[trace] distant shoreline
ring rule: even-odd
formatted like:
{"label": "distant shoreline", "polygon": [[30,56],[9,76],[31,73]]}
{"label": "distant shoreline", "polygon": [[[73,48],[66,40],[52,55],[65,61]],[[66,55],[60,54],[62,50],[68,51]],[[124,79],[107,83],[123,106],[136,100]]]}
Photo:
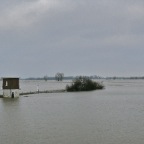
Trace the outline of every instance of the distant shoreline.
{"label": "distant shoreline", "polygon": [[[97,80],[101,79],[110,80],[108,79],[113,80],[118,80],[120,79],[125,80],[144,80],[144,76],[138,76],[124,77],[115,76],[109,77],[94,76],[86,76],[90,78],[90,79]],[[48,77],[48,79],[46,80],[43,78],[23,78],[20,80],[45,80],[43,81],[55,80],[55,78],[53,77]],[[76,78],[78,76],[74,77],[70,76],[72,77],[64,77],[63,80],[72,80]]]}

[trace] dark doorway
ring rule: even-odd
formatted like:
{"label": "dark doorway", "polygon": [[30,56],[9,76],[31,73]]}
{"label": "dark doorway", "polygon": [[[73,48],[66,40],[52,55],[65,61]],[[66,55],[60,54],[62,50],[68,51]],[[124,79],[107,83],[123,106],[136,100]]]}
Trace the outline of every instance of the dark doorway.
{"label": "dark doorway", "polygon": [[14,98],[14,92],[12,92],[11,98]]}

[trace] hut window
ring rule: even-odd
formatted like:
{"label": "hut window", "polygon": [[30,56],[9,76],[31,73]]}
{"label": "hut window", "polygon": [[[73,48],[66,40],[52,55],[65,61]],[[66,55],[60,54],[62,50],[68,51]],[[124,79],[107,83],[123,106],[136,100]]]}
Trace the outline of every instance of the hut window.
{"label": "hut window", "polygon": [[8,83],[7,80],[5,86],[8,86]]}

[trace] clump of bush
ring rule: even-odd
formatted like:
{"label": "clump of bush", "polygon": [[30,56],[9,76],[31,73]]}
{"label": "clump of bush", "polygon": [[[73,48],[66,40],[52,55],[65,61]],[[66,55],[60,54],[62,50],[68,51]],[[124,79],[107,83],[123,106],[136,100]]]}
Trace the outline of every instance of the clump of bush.
{"label": "clump of bush", "polygon": [[105,86],[101,83],[93,81],[89,78],[84,76],[81,76],[73,80],[73,83],[69,86],[68,84],[66,87],[66,91],[70,92],[77,91],[89,91],[99,89],[103,89],[104,87]]}

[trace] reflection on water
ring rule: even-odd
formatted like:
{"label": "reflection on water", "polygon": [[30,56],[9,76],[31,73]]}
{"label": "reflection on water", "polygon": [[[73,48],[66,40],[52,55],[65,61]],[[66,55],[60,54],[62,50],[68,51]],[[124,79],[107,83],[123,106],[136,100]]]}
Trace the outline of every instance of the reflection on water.
{"label": "reflection on water", "polygon": [[[144,95],[143,97],[144,91],[143,89],[144,85],[144,81],[118,81],[104,81],[106,88],[105,90],[101,90],[89,92],[69,93],[61,93],[43,94],[29,95],[29,97],[21,97],[17,99],[0,99],[0,144],[143,144],[144,140]],[[23,85],[26,87],[23,81]],[[53,83],[54,86],[57,83]]]}

